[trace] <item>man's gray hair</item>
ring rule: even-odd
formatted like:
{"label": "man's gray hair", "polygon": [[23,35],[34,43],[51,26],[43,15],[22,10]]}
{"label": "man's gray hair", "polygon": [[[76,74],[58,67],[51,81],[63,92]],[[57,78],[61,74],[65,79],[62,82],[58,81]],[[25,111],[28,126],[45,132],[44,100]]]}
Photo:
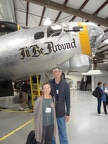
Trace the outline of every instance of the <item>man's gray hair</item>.
{"label": "man's gray hair", "polygon": [[58,66],[54,68],[53,71],[53,72],[57,71],[61,71],[62,73],[62,69]]}

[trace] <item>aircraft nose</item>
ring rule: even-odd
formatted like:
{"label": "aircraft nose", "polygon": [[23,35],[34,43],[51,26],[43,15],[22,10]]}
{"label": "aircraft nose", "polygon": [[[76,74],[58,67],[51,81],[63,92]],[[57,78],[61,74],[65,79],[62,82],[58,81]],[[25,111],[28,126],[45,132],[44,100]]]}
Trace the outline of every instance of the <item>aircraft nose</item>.
{"label": "aircraft nose", "polygon": [[98,48],[100,44],[101,43],[104,36],[104,31],[98,26],[92,23],[87,23],[88,31],[89,33],[90,43],[92,50],[94,48]]}

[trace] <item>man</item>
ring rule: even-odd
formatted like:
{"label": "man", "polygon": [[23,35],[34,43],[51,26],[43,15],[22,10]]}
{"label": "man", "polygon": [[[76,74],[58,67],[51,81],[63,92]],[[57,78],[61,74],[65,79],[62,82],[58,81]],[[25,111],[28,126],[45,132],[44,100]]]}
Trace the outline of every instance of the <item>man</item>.
{"label": "man", "polygon": [[28,101],[28,93],[29,87],[27,81],[25,81],[22,86],[22,92],[23,102],[20,108],[18,109],[23,110],[28,110],[28,107],[27,109],[26,105]]}
{"label": "man", "polygon": [[[61,68],[60,67],[56,67],[53,71],[54,79],[53,79],[48,82],[51,84],[51,95],[55,97],[55,105],[56,115],[57,123],[58,127],[59,137],[60,144],[68,144],[68,142],[66,130],[66,122],[70,121],[69,120],[70,112],[70,90],[69,86],[67,82],[61,78],[62,72]],[[52,144],[56,144],[55,139],[53,136],[52,140]],[[66,106],[66,110],[65,112],[65,108]]]}
{"label": "man", "polygon": [[98,95],[97,99],[98,103],[97,107],[97,111],[99,115],[103,115],[101,113],[101,108],[102,96],[103,92],[101,88],[102,86],[102,82],[98,82],[97,85],[98,85],[96,89],[97,89],[99,95]]}

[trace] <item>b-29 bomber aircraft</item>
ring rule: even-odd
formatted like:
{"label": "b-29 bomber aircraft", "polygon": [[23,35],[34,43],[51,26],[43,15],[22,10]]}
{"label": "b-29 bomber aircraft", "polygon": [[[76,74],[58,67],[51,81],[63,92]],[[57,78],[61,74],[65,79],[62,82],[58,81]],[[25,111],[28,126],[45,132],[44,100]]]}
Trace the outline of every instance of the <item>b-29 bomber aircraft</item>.
{"label": "b-29 bomber aircraft", "polygon": [[[33,75],[46,73],[52,69],[57,65],[61,66],[64,70],[70,71],[74,71],[83,72],[88,71],[90,67],[90,61],[89,59],[92,54],[99,46],[103,38],[104,34],[103,30],[99,27],[96,25],[91,23],[77,22],[63,22],[65,23],[57,24],[52,24],[48,26],[42,26],[26,29],[21,29],[17,31],[10,33],[4,35],[0,37],[0,96],[13,95],[12,81],[18,79],[20,79],[24,77],[28,77]],[[1,29],[5,29],[5,24],[3,27],[3,22]],[[12,24],[8,25],[7,21],[7,26],[9,26]]]}

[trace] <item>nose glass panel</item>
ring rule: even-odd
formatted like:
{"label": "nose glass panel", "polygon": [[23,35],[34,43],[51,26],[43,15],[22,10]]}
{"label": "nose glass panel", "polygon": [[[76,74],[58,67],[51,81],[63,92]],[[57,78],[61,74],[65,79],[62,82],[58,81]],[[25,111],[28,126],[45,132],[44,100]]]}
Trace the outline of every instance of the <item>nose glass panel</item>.
{"label": "nose glass panel", "polygon": [[90,23],[87,24],[88,28],[89,35],[91,48],[98,48],[100,44],[101,43],[104,36],[104,33],[102,29],[98,26],[94,24]]}

